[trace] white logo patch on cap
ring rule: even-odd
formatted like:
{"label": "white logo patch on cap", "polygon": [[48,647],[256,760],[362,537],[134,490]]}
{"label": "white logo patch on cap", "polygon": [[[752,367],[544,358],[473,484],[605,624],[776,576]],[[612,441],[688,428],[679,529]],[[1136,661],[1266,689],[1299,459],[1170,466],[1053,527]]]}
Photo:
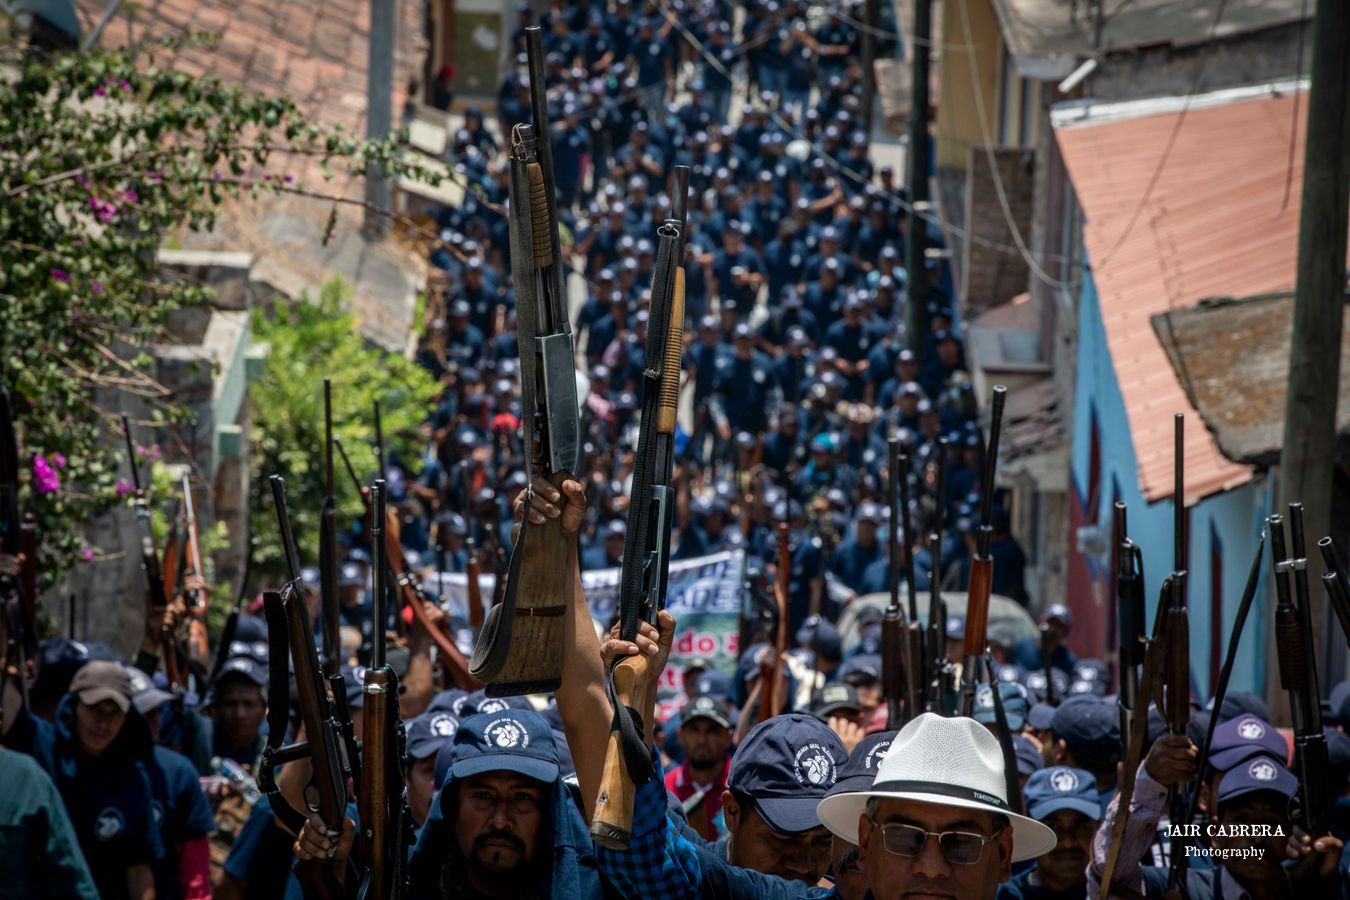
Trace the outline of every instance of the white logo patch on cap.
{"label": "white logo patch on cap", "polygon": [[95,824],[95,835],[98,840],[106,842],[113,839],[125,830],[125,820],[121,811],[113,807],[107,807],[98,814]]}
{"label": "white logo patch on cap", "polygon": [[477,712],[488,714],[500,713],[510,708],[506,701],[496,698],[486,700],[478,707]]}
{"label": "white logo patch on cap", "polygon": [[833,758],[826,749],[815,743],[810,743],[798,750],[794,759],[794,776],[803,786],[829,786],[834,784],[836,778],[835,765]]}
{"label": "white logo patch on cap", "polygon": [[1063,793],[1070,793],[1078,790],[1078,779],[1077,775],[1067,768],[1061,768],[1054,771],[1050,777],[1050,781],[1051,785],[1055,791]]}
{"label": "white logo patch on cap", "polygon": [[527,747],[529,742],[528,734],[515,719],[503,718],[490,722],[484,732],[488,743],[499,748],[508,749],[518,747]]}
{"label": "white logo patch on cap", "polygon": [[992,708],[994,704],[992,690],[985,687],[977,691],[975,702],[976,708],[987,709]]}
{"label": "white logo patch on cap", "polygon": [[1239,736],[1243,739],[1249,741],[1256,741],[1261,739],[1265,733],[1265,727],[1258,721],[1254,719],[1244,719],[1239,724],[1237,730]]}
{"label": "white logo patch on cap", "polygon": [[872,770],[879,759],[885,756],[891,745],[892,741],[888,739],[878,742],[868,753],[864,759],[864,769],[868,771]]}
{"label": "white logo patch on cap", "polygon": [[429,726],[432,733],[441,737],[453,737],[458,727],[455,719],[452,715],[445,713],[440,713],[432,717],[429,722]]}
{"label": "white logo patch on cap", "polygon": [[1268,761],[1259,759],[1250,764],[1248,772],[1253,779],[1260,781],[1274,781],[1277,776],[1277,771],[1274,765]]}

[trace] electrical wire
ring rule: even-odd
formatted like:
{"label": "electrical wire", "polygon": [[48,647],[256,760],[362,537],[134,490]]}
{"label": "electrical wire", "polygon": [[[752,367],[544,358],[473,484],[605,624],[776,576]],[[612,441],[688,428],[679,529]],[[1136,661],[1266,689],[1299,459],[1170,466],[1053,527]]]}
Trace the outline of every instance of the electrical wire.
{"label": "electrical wire", "polygon": [[[1144,192],[1129,219],[1125,228],[1109,251],[1104,255],[1100,261],[1094,262],[1094,266],[1105,266],[1125,242],[1137,222],[1140,215],[1147,204],[1165,168],[1191,104],[1201,85],[1207,57],[1201,54],[1191,87],[1186,96],[1163,151]],[[1211,25],[1208,41],[1212,42],[1225,10],[1227,0],[1218,0],[1214,19]]]}
{"label": "electrical wire", "polygon": [[[1281,215],[1285,212],[1291,199],[1293,170],[1295,158],[1302,91],[1294,89],[1294,105],[1288,150],[1285,187],[1280,210]],[[1302,0],[1296,62],[1296,78],[1301,78],[1303,73],[1305,21],[1307,17],[1307,0]]]}

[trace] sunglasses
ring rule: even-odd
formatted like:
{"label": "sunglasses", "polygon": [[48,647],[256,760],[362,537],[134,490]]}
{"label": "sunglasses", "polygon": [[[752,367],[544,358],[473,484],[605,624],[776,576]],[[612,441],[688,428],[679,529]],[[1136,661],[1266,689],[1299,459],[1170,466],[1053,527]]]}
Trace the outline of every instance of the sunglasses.
{"label": "sunglasses", "polygon": [[948,863],[967,865],[977,863],[986,844],[996,839],[1003,829],[988,836],[970,832],[950,831],[935,833],[915,826],[899,823],[878,824],[875,820],[869,820],[881,831],[884,847],[888,853],[904,857],[916,857],[921,853],[930,837],[936,838],[942,855]]}

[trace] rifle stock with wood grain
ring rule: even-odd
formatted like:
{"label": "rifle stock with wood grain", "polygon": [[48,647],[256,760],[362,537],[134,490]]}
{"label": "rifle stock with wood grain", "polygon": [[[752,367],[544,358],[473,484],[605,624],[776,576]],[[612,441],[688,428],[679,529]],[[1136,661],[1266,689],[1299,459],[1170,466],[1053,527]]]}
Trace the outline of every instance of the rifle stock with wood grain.
{"label": "rifle stock with wood grain", "polygon": [[1000,435],[1007,388],[997,384],[993,389],[990,433],[981,488],[980,524],[977,531],[975,552],[970,568],[963,650],[963,661],[959,710],[962,716],[972,716],[979,671],[979,664],[987,649],[987,623],[992,586],[993,564],[990,550],[992,534],[992,510]]}
{"label": "rifle stock with wood grain", "polygon": [[[526,33],[533,125],[519,124],[513,128],[510,143],[509,227],[512,275],[516,296],[527,493],[538,478],[548,481],[558,492],[577,470],[581,446],[573,338],[567,312],[559,239],[547,101],[545,62],[539,27],[529,26]],[[561,683],[564,612],[574,599],[572,578],[558,575],[569,571],[576,554],[576,537],[563,535],[561,515],[537,526],[524,517],[514,546],[502,599],[487,615],[470,662],[470,673],[486,683],[490,697],[552,691]]]}
{"label": "rifle stock with wood grain", "polygon": [[[641,621],[655,625],[659,611],[664,608],[668,585],[670,539],[675,514],[674,473],[674,443],[683,351],[685,292],[682,245],[688,196],[689,168],[675,167],[676,190],[671,215],[658,230],[657,254],[651,289],[650,320],[641,402],[641,424],[635,457],[619,592],[620,640],[635,641]],[[626,850],[631,840],[635,788],[653,776],[639,711],[644,706],[650,677],[648,658],[640,654],[616,659],[610,671],[608,690],[615,716],[608,744],[591,827],[592,838],[608,848]]]}
{"label": "rifle stock with wood grain", "polygon": [[760,694],[758,707],[757,722],[763,722],[775,715],[779,706],[785,702],[786,681],[783,669],[783,661],[788,648],[788,631],[790,604],[790,588],[792,557],[790,538],[790,526],[786,521],[777,525],[777,539],[778,561],[773,587],[773,596],[776,612],[774,640],[760,661]]}

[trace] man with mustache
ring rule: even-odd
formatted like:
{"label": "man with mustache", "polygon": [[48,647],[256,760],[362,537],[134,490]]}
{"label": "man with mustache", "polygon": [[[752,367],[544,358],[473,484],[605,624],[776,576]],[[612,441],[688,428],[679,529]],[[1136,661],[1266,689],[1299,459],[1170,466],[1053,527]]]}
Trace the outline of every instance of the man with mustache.
{"label": "man with mustache", "polygon": [[1090,860],[1092,839],[1100,817],[1100,807],[1093,774],[1085,770],[1060,766],[1033,771],[1027,782],[1024,795],[1029,815],[1052,829],[1056,837],[1056,848],[1037,860],[1035,866],[1018,874],[1000,887],[997,900],[1078,900],[1086,895],[1086,870]]}
{"label": "man with mustache", "polygon": [[[840,770],[838,779],[826,796],[865,791],[872,786],[880,761],[889,749],[897,733],[893,731],[883,731],[868,736],[854,747],[846,763]],[[869,890],[867,874],[860,865],[858,847],[837,835],[833,835],[831,874],[834,880],[836,890],[841,900],[865,900]]]}

